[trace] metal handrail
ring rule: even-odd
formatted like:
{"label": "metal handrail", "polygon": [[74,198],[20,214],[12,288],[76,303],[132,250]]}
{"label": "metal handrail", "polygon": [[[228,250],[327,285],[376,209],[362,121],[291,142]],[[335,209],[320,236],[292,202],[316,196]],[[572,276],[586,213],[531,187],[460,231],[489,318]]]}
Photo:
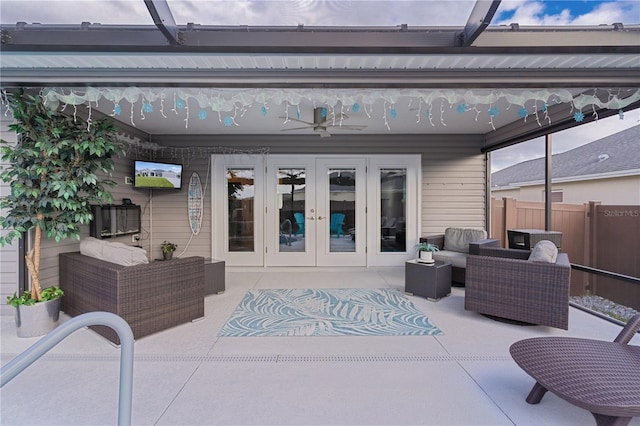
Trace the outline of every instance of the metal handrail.
{"label": "metal handrail", "polygon": [[[583,272],[606,277],[628,282],[633,284],[640,285],[640,278],[635,277],[599,269],[578,264],[571,263],[571,269]],[[605,314],[588,308],[570,300],[569,302],[570,306],[589,313],[600,318],[616,324],[624,326],[624,322]],[[637,331],[640,335],[640,330]]]}
{"label": "metal handrail", "polygon": [[640,278],[635,277],[595,268],[578,264],[571,263],[571,268],[576,270],[585,272],[616,279],[623,281],[628,282],[635,284],[640,284]]}
{"label": "metal handrail", "polygon": [[134,345],[133,334],[129,325],[120,317],[112,313],[104,312],[90,312],[70,319],[57,327],[33,345],[10,361],[0,369],[0,388],[10,381],[69,335],[77,330],[86,326],[99,325],[107,326],[115,330],[119,337],[121,344],[119,397],[118,420],[118,425],[125,426],[131,426],[132,404],[133,367]]}

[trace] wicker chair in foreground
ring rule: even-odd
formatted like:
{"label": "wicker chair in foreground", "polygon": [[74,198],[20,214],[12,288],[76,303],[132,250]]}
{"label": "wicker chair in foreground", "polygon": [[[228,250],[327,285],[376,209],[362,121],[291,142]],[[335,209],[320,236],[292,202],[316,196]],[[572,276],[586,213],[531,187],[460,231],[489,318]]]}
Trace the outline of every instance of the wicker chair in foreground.
{"label": "wicker chair in foreground", "polygon": [[465,309],[496,317],[533,324],[568,329],[569,294],[570,278],[570,264],[566,253],[558,253],[556,263],[538,262],[528,260],[530,251],[480,246],[478,255],[471,255],[467,258],[466,273]]}

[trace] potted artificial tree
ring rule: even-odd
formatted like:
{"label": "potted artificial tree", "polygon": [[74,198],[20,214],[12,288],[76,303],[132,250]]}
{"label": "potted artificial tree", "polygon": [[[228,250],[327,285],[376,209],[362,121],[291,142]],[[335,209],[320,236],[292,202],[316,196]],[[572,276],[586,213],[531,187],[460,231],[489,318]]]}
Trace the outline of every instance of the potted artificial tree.
{"label": "potted artificial tree", "polygon": [[[61,292],[57,286],[42,290],[40,279],[41,242],[43,233],[57,242],[67,238],[80,239],[80,225],[87,224],[92,220],[91,205],[111,202],[112,196],[105,188],[116,183],[98,174],[108,177],[114,166],[112,156],[124,154],[123,146],[116,140],[116,127],[106,118],[91,123],[61,114],[45,106],[39,96],[33,96],[21,90],[9,95],[9,104],[15,122],[8,127],[20,136],[14,147],[3,141],[0,149],[3,160],[10,164],[2,169],[0,178],[11,186],[10,194],[0,199],[0,206],[3,210],[0,219],[0,228],[10,230],[4,236],[0,236],[0,245],[8,244],[28,231],[33,230],[33,244],[25,259],[31,282],[31,292],[7,298],[8,302],[16,307],[16,322],[18,337],[31,337],[45,334],[57,325]],[[47,324],[32,324],[31,320]]]}
{"label": "potted artificial tree", "polygon": [[418,254],[418,261],[425,263],[433,263],[434,261],[432,257],[433,252],[439,251],[438,246],[430,243],[423,242],[417,244],[415,248]]}

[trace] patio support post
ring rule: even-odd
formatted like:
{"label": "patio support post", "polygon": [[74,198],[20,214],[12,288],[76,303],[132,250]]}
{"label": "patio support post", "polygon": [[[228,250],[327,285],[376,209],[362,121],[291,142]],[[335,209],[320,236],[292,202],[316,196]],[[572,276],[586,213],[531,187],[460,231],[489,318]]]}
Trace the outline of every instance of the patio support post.
{"label": "patio support post", "polygon": [[503,197],[503,212],[504,216],[503,223],[503,229],[500,231],[503,237],[503,247],[506,248],[508,247],[508,230],[518,227],[517,217],[518,213],[518,208],[516,204],[517,200],[511,197]]}
{"label": "patio support post", "polygon": [[545,136],[545,230],[549,231],[552,227],[552,135],[548,132]]}
{"label": "patio support post", "polygon": [[23,232],[21,238],[18,239],[18,288],[17,290],[20,295],[29,289],[28,281],[28,272],[26,268],[26,264],[25,257],[28,250],[28,241],[29,235],[27,232]]}
{"label": "patio support post", "polygon": [[[489,151],[484,153],[485,180],[485,228],[491,237],[492,221],[492,210],[493,212],[491,189],[491,172],[490,168],[491,162],[491,151]],[[497,238],[494,235],[493,238]]]}

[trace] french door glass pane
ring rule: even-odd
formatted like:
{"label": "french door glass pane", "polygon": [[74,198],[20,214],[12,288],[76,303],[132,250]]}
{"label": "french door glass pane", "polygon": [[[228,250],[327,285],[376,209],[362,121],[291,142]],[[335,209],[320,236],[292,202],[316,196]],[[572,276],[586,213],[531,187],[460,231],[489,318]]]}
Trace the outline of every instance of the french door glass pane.
{"label": "french door glass pane", "polygon": [[407,168],[382,168],[380,171],[380,209],[381,213],[380,244],[380,252],[406,252],[406,227],[405,223],[406,213],[406,200]]}
{"label": "french door glass pane", "polygon": [[306,170],[303,168],[279,168],[278,173],[277,199],[279,210],[279,241],[278,246],[280,252],[305,252],[305,212],[306,190]]}
{"label": "french door glass pane", "polygon": [[353,168],[333,168],[329,170],[329,190],[330,194],[329,203],[330,216],[329,237],[330,242],[329,247],[330,252],[355,252],[356,248],[355,244],[356,210],[356,170]]}
{"label": "french door glass pane", "polygon": [[228,168],[226,172],[228,195],[228,228],[229,232],[228,251],[233,252],[252,252],[255,250],[254,231],[254,206],[255,184],[255,172],[253,168]]}

